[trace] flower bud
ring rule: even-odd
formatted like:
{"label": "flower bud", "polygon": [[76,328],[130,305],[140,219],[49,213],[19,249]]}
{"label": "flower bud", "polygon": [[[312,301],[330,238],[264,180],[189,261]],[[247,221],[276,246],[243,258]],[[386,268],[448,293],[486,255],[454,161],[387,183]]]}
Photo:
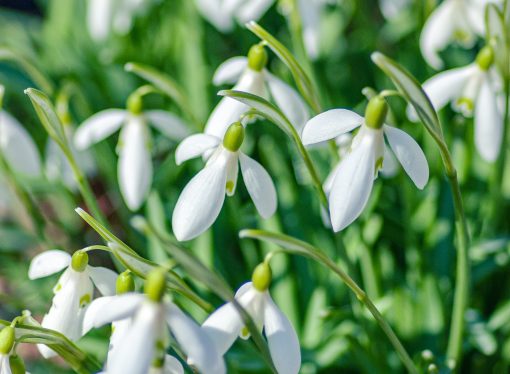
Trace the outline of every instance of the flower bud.
{"label": "flower bud", "polygon": [[12,349],[13,346],[15,341],[15,330],[12,326],[8,326],[3,328],[0,332],[0,354],[5,355],[9,354]]}
{"label": "flower bud", "polygon": [[26,373],[26,369],[24,363],[24,362],[20,356],[16,355],[12,355],[11,357],[10,355],[9,361],[11,372],[13,374],[24,374]]}
{"label": "flower bud", "polygon": [[129,270],[127,270],[123,272],[117,277],[116,284],[116,292],[118,295],[123,294],[129,292],[133,292],[135,288],[134,278]]}
{"label": "flower bud", "polygon": [[130,95],[127,100],[127,104],[126,104],[128,111],[134,115],[139,115],[142,111],[143,104],[142,103],[142,98],[140,94],[139,95],[136,91]]}
{"label": "flower bud", "polygon": [[253,272],[252,277],[252,281],[253,285],[257,290],[262,292],[268,289],[272,279],[272,272],[270,267],[268,263],[264,262],[257,266]]}
{"label": "flower bud", "polygon": [[245,130],[243,125],[239,122],[234,122],[236,123],[231,124],[227,130],[224,136],[223,142],[223,146],[228,150],[234,152],[238,151],[242,144],[244,139]]}
{"label": "flower bud", "polygon": [[388,106],[383,96],[377,95],[370,100],[366,108],[365,115],[365,122],[368,127],[375,129],[380,129],[384,123],[388,110]]}
{"label": "flower bud", "polygon": [[488,45],[481,49],[476,58],[476,62],[480,69],[486,71],[491,67],[494,61],[494,52],[492,47]]}
{"label": "flower bud", "polygon": [[263,45],[257,44],[250,48],[248,55],[248,64],[249,68],[255,71],[260,72],[265,67],[267,63],[268,57],[267,53]]}
{"label": "flower bud", "polygon": [[83,272],[86,268],[87,267],[89,258],[87,253],[83,251],[80,250],[75,252],[72,257],[71,264],[72,269],[78,272]]}
{"label": "flower bud", "polygon": [[162,268],[157,268],[149,273],[145,282],[145,293],[149,299],[156,302],[160,302],[163,296],[165,291],[166,281],[166,271]]}

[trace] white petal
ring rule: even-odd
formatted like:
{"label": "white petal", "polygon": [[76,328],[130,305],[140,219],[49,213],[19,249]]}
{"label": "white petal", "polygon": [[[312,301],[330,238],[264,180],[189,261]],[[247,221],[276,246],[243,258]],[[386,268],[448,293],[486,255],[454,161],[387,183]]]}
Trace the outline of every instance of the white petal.
{"label": "white petal", "polygon": [[147,302],[142,305],[125,337],[112,357],[108,364],[108,374],[146,374],[154,358],[156,341],[163,328],[162,321],[161,309],[160,305],[151,302]]}
{"label": "white petal", "polygon": [[227,303],[219,308],[207,318],[205,322],[202,324],[202,328],[208,335],[216,347],[217,351],[221,354],[225,354],[232,345],[239,335],[244,324],[236,309],[233,304]]}
{"label": "white petal", "polygon": [[428,181],[429,175],[429,167],[425,156],[422,150],[416,141],[412,137],[402,130],[390,126],[384,125],[384,132],[390,146],[406,172],[419,189],[423,189]]}
{"label": "white petal", "polygon": [[220,212],[225,198],[226,180],[226,159],[222,157],[209,164],[192,179],[186,186],[179,197],[174,210],[172,218],[172,225],[175,236],[180,241],[189,240],[201,234],[213,224]]}
{"label": "white petal", "polygon": [[222,1],[216,0],[195,0],[196,5],[198,10],[202,15],[206,19],[214,26],[219,30],[223,32],[227,32],[231,31],[234,25],[232,15],[230,12],[224,10],[224,7],[222,7]]}
{"label": "white petal", "polygon": [[384,156],[382,168],[380,169],[380,173],[385,177],[389,178],[393,177],[397,174],[398,170],[398,163],[394,155],[389,149],[389,148],[385,146],[384,149]]}
{"label": "white petal", "polygon": [[10,365],[10,355],[8,354],[0,354],[0,374],[12,374],[12,373]]}
{"label": "white petal", "polygon": [[133,211],[138,210],[143,203],[150,189],[153,170],[149,143],[150,141],[147,127],[140,117],[133,117],[124,127],[121,134],[119,155],[118,174],[119,183],[121,192],[128,208]]}
{"label": "white petal", "polygon": [[292,325],[285,315],[281,312],[271,299],[269,295],[267,295],[264,317],[264,328],[273,362],[279,374],[298,374],[301,364],[301,357],[299,341],[296,333]]}
{"label": "white petal", "polygon": [[125,294],[109,297],[109,301],[100,306],[96,306],[99,310],[95,313],[95,317],[89,321],[94,327],[99,327],[103,325],[115,321],[119,321],[131,317],[140,306],[145,299],[145,295],[136,293],[125,293]]}
{"label": "white petal", "polygon": [[113,0],[89,0],[87,12],[87,23],[90,35],[94,40],[99,41],[103,41],[108,37],[110,30],[112,13],[113,9]]}
{"label": "white petal", "polygon": [[245,0],[241,8],[236,11],[236,17],[241,24],[244,24],[252,20],[256,21],[260,19],[265,12],[271,7],[275,0]]}
{"label": "white petal", "polygon": [[103,267],[98,267],[88,266],[87,271],[94,284],[103,296],[112,296],[116,294],[116,282],[118,275],[117,273],[107,268]]}
{"label": "white petal", "polygon": [[92,301],[88,307],[85,313],[83,324],[82,335],[84,335],[94,327],[100,327],[96,323],[98,316],[102,311],[105,305],[112,301],[116,296],[106,296],[104,297],[100,297]]}
{"label": "white petal", "polygon": [[221,355],[217,350],[213,343],[209,338],[205,331],[201,330],[198,324],[186,315],[174,305],[170,303],[166,305],[166,319],[172,333],[189,360],[202,372],[218,374],[226,372],[225,364]]}
{"label": "white petal", "polygon": [[63,251],[59,250],[48,250],[39,254],[32,259],[28,272],[28,276],[30,280],[36,279],[50,275],[58,272],[69,266],[71,261],[71,256],[67,253]]}
{"label": "white petal", "polygon": [[185,161],[197,157],[201,155],[208,150],[215,147],[220,143],[220,139],[214,136],[200,133],[192,135],[184,139],[178,146],[176,150],[175,156],[176,164],[179,165]]}
{"label": "white petal", "polygon": [[186,123],[181,119],[175,115],[166,111],[162,110],[149,110],[151,111],[144,112],[144,114],[150,123],[158,130],[165,135],[170,139],[179,141],[183,139],[188,136],[190,132]]}
{"label": "white petal", "polygon": [[299,94],[289,85],[273,75],[267,72],[266,73],[266,79],[271,95],[278,106],[294,126],[299,134],[301,134],[302,130],[309,118],[309,113],[307,105]]}
{"label": "white petal", "polygon": [[165,357],[164,367],[163,374],[184,374],[184,369],[181,363],[176,358],[172,356],[167,354]]}
{"label": "white petal", "polygon": [[41,175],[41,163],[39,153],[35,144],[29,134],[17,120],[5,111],[0,111],[0,147],[4,155],[6,160],[13,171],[31,177],[37,177]]}
{"label": "white petal", "polygon": [[307,122],[302,133],[302,140],[305,145],[313,144],[331,139],[350,131],[361,125],[363,121],[363,117],[352,111],[344,109],[333,109],[322,113],[314,117]]}
{"label": "white petal", "polygon": [[367,203],[372,189],[375,172],[375,148],[371,141],[364,141],[346,157],[342,160],[339,166],[334,179],[329,197],[329,206],[332,224],[334,231],[337,232],[343,229],[349,225],[361,214]]}
{"label": "white petal", "polygon": [[228,59],[219,66],[216,70],[213,76],[213,84],[216,86],[227,84],[235,84],[239,79],[241,75],[247,66],[248,61],[246,57],[242,56],[237,56],[232,58]]}
{"label": "white petal", "polygon": [[269,218],[275,213],[277,206],[277,198],[276,189],[270,176],[266,170],[255,160],[240,152],[239,155],[241,170],[246,187],[260,215],[264,218]]}
{"label": "white petal", "polygon": [[423,28],[420,38],[420,48],[424,58],[428,64],[436,69],[442,69],[443,63],[438,53],[438,52],[445,48],[450,42],[452,40],[456,25],[454,21],[455,18],[462,15],[457,14],[457,6],[458,0],[444,0],[434,11],[427,20]]}
{"label": "white petal", "polygon": [[319,54],[321,23],[321,10],[326,4],[320,1],[299,0],[298,4],[303,26],[303,40],[307,52],[311,59],[315,60]]}
{"label": "white petal", "polygon": [[74,138],[74,144],[78,150],[83,150],[109,136],[118,130],[127,117],[127,113],[125,110],[117,109],[108,109],[95,114],[81,124],[76,131]]}
{"label": "white petal", "polygon": [[497,98],[488,80],[485,80],[481,87],[475,107],[474,117],[475,133],[475,141],[476,147],[483,159],[489,162],[495,161],[499,157],[502,142],[503,130],[503,124],[502,117],[498,110],[497,103]]}

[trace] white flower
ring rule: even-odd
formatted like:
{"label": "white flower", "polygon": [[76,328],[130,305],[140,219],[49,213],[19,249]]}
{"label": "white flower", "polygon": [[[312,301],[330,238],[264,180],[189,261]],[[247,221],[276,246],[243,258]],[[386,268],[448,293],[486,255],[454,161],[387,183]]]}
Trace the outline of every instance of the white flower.
{"label": "white flower", "polygon": [[442,69],[443,62],[438,53],[455,40],[466,47],[472,47],[476,39],[476,35],[483,35],[485,30],[484,19],[484,10],[486,5],[491,2],[501,2],[498,0],[444,0],[432,13],[427,20],[422,31],[420,39],[420,47],[423,55],[428,64],[436,69]]}
{"label": "white flower", "polygon": [[379,0],[379,5],[381,12],[385,19],[390,20],[395,19],[402,14],[404,11],[409,9],[412,4],[411,0]]}
{"label": "white flower", "polygon": [[0,374],[11,374],[10,359],[10,354],[0,354]]}
{"label": "white flower", "polygon": [[172,222],[173,230],[177,239],[181,241],[191,239],[201,234],[211,226],[219,215],[226,195],[231,196],[235,193],[239,168],[239,163],[247,190],[261,216],[267,218],[273,215],[277,206],[276,189],[268,173],[258,162],[239,151],[244,137],[244,129],[242,124],[238,122],[231,125],[225,135],[223,142],[220,138],[206,134],[195,134],[185,139],[178,147],[176,151],[176,163],[180,164],[185,161],[204,154],[210,155],[205,167],[186,186],[179,197],[173,213]]}
{"label": "white flower", "polygon": [[77,150],[83,150],[113,134],[122,126],[117,151],[119,155],[118,170],[118,178],[121,192],[128,208],[134,211],[139,209],[143,203],[151,187],[153,171],[151,157],[151,136],[148,124],[149,123],[166,136],[174,140],[180,140],[189,134],[186,126],[179,118],[165,111],[159,110],[151,110],[136,114],[127,110],[115,109],[109,109],[100,112],[87,119],[76,131],[74,141]]}
{"label": "white flower", "polygon": [[[436,75],[424,82],[423,87],[436,110],[442,109],[451,101],[453,109],[467,117],[474,116],[475,136],[474,134],[476,148],[484,160],[491,162],[497,159],[502,145],[503,125],[503,119],[498,107],[498,96],[490,67],[493,61],[493,53],[491,47],[485,47],[479,54],[476,62],[461,68],[457,68],[445,71]],[[418,120],[416,112],[410,107],[407,114],[411,120]]]}
{"label": "white flower", "polygon": [[[165,300],[157,302],[150,298],[138,293],[128,293],[113,297],[101,306],[96,308],[88,317],[95,328],[114,321],[129,321],[128,326],[120,333],[113,331],[118,338],[112,343],[117,345],[114,351],[111,351],[108,357],[107,374],[146,374],[149,369],[158,350],[157,345],[167,340],[167,326],[184,353],[188,356],[188,360],[194,364],[201,372],[215,374],[225,373],[225,367],[223,359],[206,334],[201,331],[199,326],[170,301]],[[165,363],[165,371],[159,371],[165,373],[182,373],[175,360],[166,358]],[[150,372],[156,372],[157,368],[152,368]],[[117,323],[115,329],[119,328]]]}
{"label": "white flower", "polygon": [[[309,117],[307,106],[299,94],[289,85],[267,71],[264,67],[267,60],[267,55],[263,46],[256,45],[251,48],[247,58],[239,56],[227,60],[219,66],[214,75],[213,80],[214,85],[231,84],[236,84],[232,89],[249,93],[268,99],[268,93],[294,126],[299,133]],[[246,105],[232,98],[224,97],[210,115],[205,128],[205,133],[221,138],[230,124],[240,120],[240,116],[251,108]]]}
{"label": "white flower", "polygon": [[333,109],[320,114],[310,120],[306,125],[303,132],[302,138],[305,145],[316,143],[331,139],[360,127],[352,142],[350,153],[344,157],[336,167],[327,187],[329,194],[329,207],[333,231],[340,231],[349,225],[360,215],[367,203],[373,186],[373,182],[384,163],[386,148],[384,141],[384,134],[394,153],[406,172],[418,188],[422,189],[428,181],[429,173],[427,161],[421,149],[414,139],[404,132],[394,127],[383,124],[387,109],[383,98],[377,97],[370,100],[365,118],[351,111],[343,109]]}
{"label": "white flower", "polygon": [[[41,323],[42,327],[55,330],[67,336],[70,340],[77,341],[82,335],[82,328],[85,311],[93,296],[93,284],[104,295],[115,295],[115,283],[117,274],[111,270],[103,267],[88,266],[88,257],[85,252],[77,251],[72,257],[64,251],[58,250],[48,250],[34,257],[29,268],[28,275],[31,280],[36,279],[56,273],[66,268],[54,289],[54,296],[51,308]],[[40,353],[46,358],[56,355],[51,349],[43,345],[38,345]]]}
{"label": "white flower", "polygon": [[[301,355],[298,337],[291,323],[275,304],[267,290],[262,291],[256,288],[251,281],[239,288],[235,296],[236,300],[249,314],[259,329],[264,329],[273,362],[279,374],[298,374],[301,363]],[[239,336],[245,340],[250,337],[241,317],[232,303],[227,303],[215,311],[202,325],[202,329],[206,331],[220,352],[225,353]]]}

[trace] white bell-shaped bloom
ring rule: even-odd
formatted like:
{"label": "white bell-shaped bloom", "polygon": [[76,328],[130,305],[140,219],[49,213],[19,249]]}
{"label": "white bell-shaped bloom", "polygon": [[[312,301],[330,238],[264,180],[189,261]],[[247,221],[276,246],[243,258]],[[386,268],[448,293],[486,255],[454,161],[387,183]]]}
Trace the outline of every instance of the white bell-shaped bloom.
{"label": "white bell-shaped bloom", "polygon": [[333,109],[320,114],[310,120],[306,125],[303,132],[302,138],[305,145],[313,144],[337,137],[341,134],[360,128],[353,140],[350,151],[335,168],[333,174],[326,183],[326,188],[329,192],[329,207],[332,226],[335,232],[342,230],[353,222],[362,212],[368,202],[374,181],[385,162],[386,146],[384,140],[384,135],[396,157],[413,182],[419,189],[423,189],[428,180],[429,170],[427,161],[421,149],[414,139],[402,130],[383,124],[387,109],[383,98],[376,97],[370,100],[365,119],[352,111],[341,109]]}
{"label": "white bell-shaped bloom", "polygon": [[[252,282],[248,282],[239,288],[235,296],[238,303],[243,307],[253,320],[259,329],[263,329],[265,335],[267,339],[272,360],[279,374],[298,374],[301,364],[301,357],[299,341],[296,332],[288,319],[273,301],[267,289],[262,291],[256,288]],[[245,339],[249,338],[249,334],[239,313],[233,303],[227,303],[219,308],[207,318],[201,327],[210,336],[220,353],[225,353],[232,345],[238,337]]]}
{"label": "white bell-shaped bloom", "polygon": [[[50,310],[43,318],[42,327],[58,331],[74,341],[78,340],[82,335],[84,317],[86,308],[92,300],[94,284],[102,295],[114,295],[117,274],[111,270],[103,267],[95,267],[88,265],[88,257],[86,253],[81,251],[76,252],[72,257],[66,252],[59,250],[48,250],[34,257],[29,268],[28,275],[31,280],[51,275],[65,269],[54,288],[54,296]],[[44,345],[38,345],[39,350],[46,359],[56,354]]]}
{"label": "white bell-shaped bloom", "polygon": [[499,0],[444,0],[432,13],[427,20],[422,31],[420,39],[420,47],[423,55],[427,63],[436,69],[441,69],[444,63],[438,53],[447,47],[451,42],[456,41],[466,47],[472,47],[476,40],[476,35],[483,36],[485,31],[484,17],[485,11],[485,6],[489,3],[499,3]]}
{"label": "white bell-shaped bloom", "polygon": [[135,114],[131,111],[118,109],[107,109],[92,116],[79,126],[75,134],[74,141],[77,150],[83,150],[111,135],[122,127],[117,150],[119,155],[118,168],[118,178],[121,193],[128,208],[133,211],[138,210],[141,206],[150,190],[153,173],[151,151],[151,145],[152,139],[148,125],[150,124],[170,139],[179,141],[188,135],[188,130],[182,120],[168,112],[160,110],[151,110]]}
{"label": "white bell-shaped bloom", "polygon": [[180,164],[185,161],[203,155],[210,155],[205,167],[186,186],[179,197],[172,216],[172,225],[175,236],[180,241],[192,239],[201,234],[211,226],[219,215],[226,195],[231,196],[235,193],[240,165],[245,185],[260,215],[264,218],[268,218],[274,214],[277,206],[277,197],[275,187],[268,172],[256,161],[239,150],[244,137],[244,126],[238,122],[231,125],[225,135],[223,142],[220,138],[206,134],[196,134],[187,138],[180,143],[176,151],[176,163]]}
{"label": "white bell-shaped bloom", "polygon": [[[276,104],[289,119],[299,133],[309,117],[307,106],[299,94],[289,85],[267,71],[264,67],[267,60],[267,55],[263,46],[255,45],[250,50],[248,58],[239,56],[227,60],[219,66],[214,75],[213,80],[214,85],[235,84],[232,89],[249,93],[268,99],[270,95]],[[206,124],[205,133],[222,138],[229,125],[240,120],[240,116],[250,109],[247,105],[231,98],[225,97],[220,101],[211,114]]]}
{"label": "white bell-shaped bloom", "polygon": [[[461,113],[466,117],[474,117],[474,137],[477,150],[484,160],[491,162],[496,160],[500,152],[503,139],[503,118],[498,105],[498,95],[495,82],[491,73],[493,58],[493,53],[491,47],[485,47],[479,54],[476,62],[461,68],[457,68],[445,71],[436,75],[424,82],[423,88],[429,97],[435,109],[440,110],[450,102],[454,110]],[[411,120],[417,121],[418,117],[413,109],[409,106],[408,115]]]}

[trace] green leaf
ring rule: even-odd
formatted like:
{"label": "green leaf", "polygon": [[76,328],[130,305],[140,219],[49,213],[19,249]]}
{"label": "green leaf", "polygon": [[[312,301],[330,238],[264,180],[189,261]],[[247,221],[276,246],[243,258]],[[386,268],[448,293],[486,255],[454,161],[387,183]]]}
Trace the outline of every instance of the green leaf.
{"label": "green leaf", "polygon": [[245,25],[247,28],[265,42],[269,47],[289,69],[301,94],[313,110],[317,113],[321,113],[321,108],[319,100],[315,90],[308,76],[289,50],[272,35],[266,30],[254,21],[251,21]]}

